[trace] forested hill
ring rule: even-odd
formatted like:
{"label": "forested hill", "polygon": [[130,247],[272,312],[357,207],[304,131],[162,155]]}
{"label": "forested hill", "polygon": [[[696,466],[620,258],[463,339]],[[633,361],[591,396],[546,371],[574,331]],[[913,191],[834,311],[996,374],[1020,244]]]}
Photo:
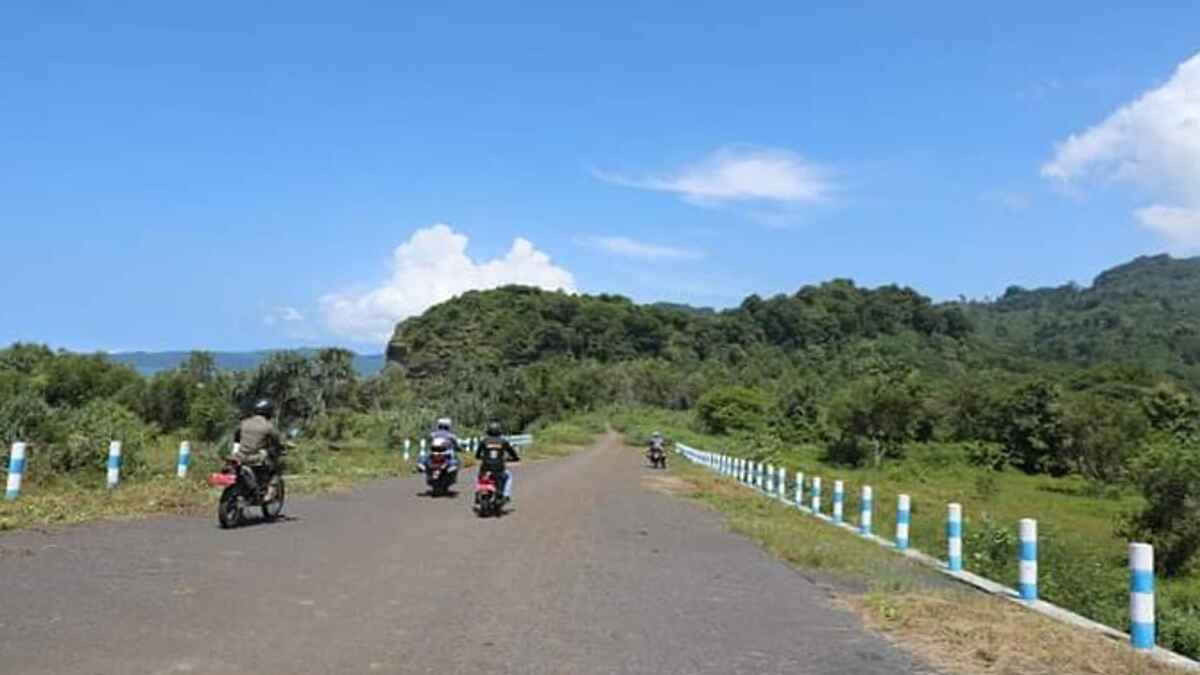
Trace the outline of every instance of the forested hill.
{"label": "forested hill", "polygon": [[1046,360],[1086,365],[1119,362],[1170,374],[1200,388],[1200,258],[1177,259],[1166,255],[1142,257],[1100,273],[1090,288],[1069,284],[1058,287],[1029,290],[1012,285],[998,301],[970,303],[962,305],[980,338]]}
{"label": "forested hill", "polygon": [[836,348],[860,339],[912,334],[915,338],[963,338],[971,331],[960,307],[935,307],[930,300],[909,289],[890,286],[872,290],[860,288],[846,279],[804,288],[792,296],[748,297],[739,308],[717,312],[667,305],[638,305],[623,297],[575,295],[514,286],[465,294],[398,325],[387,351],[388,360],[403,367],[410,377],[419,378],[445,373],[454,364],[466,364],[492,370],[559,358],[607,363],[657,357],[678,362],[709,359],[734,360],[747,349],[766,347],[788,351]]}
{"label": "forested hill", "polygon": [[[748,297],[738,308],[716,311],[666,303],[639,305],[617,295],[571,295],[517,286],[465,294],[398,325],[387,351],[388,361],[400,365],[415,379],[445,373],[454,364],[471,369],[495,370],[562,358],[610,363],[649,358],[680,362],[715,360],[733,364],[750,349],[767,348],[784,353],[834,352],[854,343],[904,343],[908,358],[939,369],[943,355],[970,353],[995,366],[995,355],[1005,353],[1028,362],[1039,361],[1048,366],[1118,364],[1171,375],[1200,389],[1200,258],[1177,259],[1164,255],[1139,258],[1101,273],[1090,288],[1070,284],[1054,288],[1027,289],[1013,285],[996,301],[936,304],[911,289],[892,286],[864,290],[848,280],[836,280],[770,298]],[[946,340],[957,342],[961,349],[947,351]]]}

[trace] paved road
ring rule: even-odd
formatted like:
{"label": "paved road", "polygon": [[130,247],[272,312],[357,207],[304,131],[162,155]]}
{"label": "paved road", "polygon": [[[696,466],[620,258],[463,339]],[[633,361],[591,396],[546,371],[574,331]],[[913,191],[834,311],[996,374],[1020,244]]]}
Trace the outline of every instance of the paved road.
{"label": "paved road", "polygon": [[381,482],[338,496],[292,501],[289,521],[221,532],[212,519],[164,519],[73,528],[55,534],[19,533],[0,536],[0,673],[459,673],[923,673],[880,638],[864,632],[850,616],[831,608],[825,591],[722,527],[719,515],[648,488],[640,457],[610,439],[567,459],[519,466],[515,511],[501,520],[479,520],[469,511],[467,496],[435,500],[418,495],[423,486],[414,479]]}

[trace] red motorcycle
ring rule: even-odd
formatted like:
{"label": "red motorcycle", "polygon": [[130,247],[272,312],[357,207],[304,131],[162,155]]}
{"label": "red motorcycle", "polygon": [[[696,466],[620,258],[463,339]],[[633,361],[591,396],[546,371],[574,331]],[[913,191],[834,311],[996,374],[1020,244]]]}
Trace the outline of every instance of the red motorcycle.
{"label": "red motorcycle", "polygon": [[481,472],[477,479],[475,487],[474,509],[479,517],[483,518],[491,516],[498,517],[502,515],[503,507],[503,497],[500,491],[499,483],[500,479],[491,472]]}
{"label": "red motorcycle", "polygon": [[226,458],[222,471],[210,475],[208,481],[210,486],[224,488],[218,503],[218,520],[221,528],[227,529],[239,526],[244,522],[246,507],[260,506],[265,520],[273,520],[279,517],[282,512],[285,498],[285,485],[280,471],[274,472],[264,480],[260,478],[256,479],[257,489],[254,488],[247,474],[253,471],[252,467],[244,466],[237,458]]}

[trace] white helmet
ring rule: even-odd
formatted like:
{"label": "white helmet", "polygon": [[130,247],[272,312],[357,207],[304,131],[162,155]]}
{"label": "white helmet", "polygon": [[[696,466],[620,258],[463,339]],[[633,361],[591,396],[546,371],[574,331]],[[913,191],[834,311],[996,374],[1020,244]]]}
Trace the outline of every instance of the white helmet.
{"label": "white helmet", "polygon": [[446,417],[441,417],[436,422],[436,428],[439,430],[452,431],[452,422],[450,418]]}
{"label": "white helmet", "polygon": [[450,450],[450,439],[443,437],[437,437],[432,440],[431,448],[435,452],[445,452]]}

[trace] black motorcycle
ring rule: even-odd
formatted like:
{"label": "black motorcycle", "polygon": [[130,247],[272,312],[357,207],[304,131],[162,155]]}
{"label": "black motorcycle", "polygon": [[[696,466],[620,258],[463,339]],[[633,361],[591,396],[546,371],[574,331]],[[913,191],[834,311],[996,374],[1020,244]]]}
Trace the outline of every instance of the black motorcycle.
{"label": "black motorcycle", "polygon": [[449,491],[450,487],[456,483],[458,471],[458,466],[451,462],[451,452],[430,452],[425,465],[426,482],[429,489],[429,494],[434,497],[445,496]]}
{"label": "black motorcycle", "polygon": [[650,449],[647,454],[649,460],[652,468],[665,469],[667,460],[665,449],[656,447]]}
{"label": "black motorcycle", "polygon": [[269,521],[278,518],[282,513],[285,497],[285,486],[281,468],[262,479],[257,478],[252,482],[248,474],[254,470],[250,467],[244,465],[237,458],[227,458],[221,472],[209,475],[209,482],[211,486],[224,488],[218,503],[218,520],[221,528],[226,529],[236,527],[244,523],[246,508],[257,506],[261,508],[263,518]]}

